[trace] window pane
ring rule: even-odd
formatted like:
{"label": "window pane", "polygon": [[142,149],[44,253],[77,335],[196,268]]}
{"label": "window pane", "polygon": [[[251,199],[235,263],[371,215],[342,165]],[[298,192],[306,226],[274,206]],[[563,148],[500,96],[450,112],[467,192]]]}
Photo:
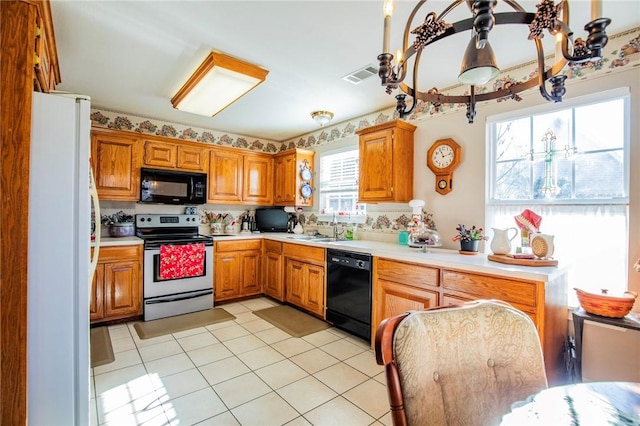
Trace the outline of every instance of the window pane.
{"label": "window pane", "polygon": [[[596,150],[622,148],[624,145],[624,103],[622,99],[616,100],[579,107],[575,109],[576,134],[576,144],[579,148],[580,152],[587,152]],[[606,122],[606,126],[601,124]]]}
{"label": "window pane", "polygon": [[625,196],[624,184],[624,169],[622,161],[622,150],[617,151],[588,154],[581,155],[575,160],[576,176],[576,198],[587,199],[600,199],[619,198]]}
{"label": "window pane", "polygon": [[525,200],[531,198],[531,187],[530,172],[531,162],[524,160],[503,162],[496,165],[496,182],[494,190],[494,198],[502,200]]}
{"label": "window pane", "polygon": [[530,152],[530,120],[528,117],[522,119],[504,122],[496,124],[496,138],[497,142],[496,151],[496,160],[499,161],[511,160],[524,158]]}
{"label": "window pane", "polygon": [[328,153],[321,156],[320,161],[320,181],[319,185],[320,207],[321,212],[326,210],[330,211],[355,212],[356,208],[358,189],[359,167],[359,153],[358,149],[348,151],[344,151],[336,153]]}

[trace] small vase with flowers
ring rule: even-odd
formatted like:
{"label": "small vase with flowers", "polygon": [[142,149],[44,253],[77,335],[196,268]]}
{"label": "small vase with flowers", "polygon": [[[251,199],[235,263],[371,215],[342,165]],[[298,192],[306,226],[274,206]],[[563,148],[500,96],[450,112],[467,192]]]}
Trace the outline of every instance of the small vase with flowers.
{"label": "small vase with flowers", "polygon": [[482,240],[488,240],[488,237],[485,236],[483,228],[479,228],[474,225],[469,229],[465,225],[459,224],[457,228],[458,234],[452,238],[452,241],[460,241],[460,248],[459,252],[462,254],[478,254],[479,242]]}

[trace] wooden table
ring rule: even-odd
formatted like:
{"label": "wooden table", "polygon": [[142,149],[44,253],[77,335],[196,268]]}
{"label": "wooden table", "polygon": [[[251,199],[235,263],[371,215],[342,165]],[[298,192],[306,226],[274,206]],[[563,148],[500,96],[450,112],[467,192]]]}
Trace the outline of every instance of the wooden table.
{"label": "wooden table", "polygon": [[640,383],[620,382],[590,382],[549,388],[529,397],[527,400],[513,404],[511,412],[503,417],[501,426],[541,425],[640,425]]}

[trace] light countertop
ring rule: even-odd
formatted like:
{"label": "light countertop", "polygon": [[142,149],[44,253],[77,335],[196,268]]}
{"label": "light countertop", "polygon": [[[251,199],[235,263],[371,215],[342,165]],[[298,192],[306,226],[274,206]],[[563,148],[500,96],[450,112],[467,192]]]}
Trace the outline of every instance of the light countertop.
{"label": "light countertop", "polygon": [[[140,238],[133,236],[129,237],[102,237],[100,241],[100,247],[120,246],[127,245],[141,245],[145,242]],[[92,248],[96,243],[92,240],[91,244]]]}
{"label": "light countertop", "polygon": [[[212,235],[214,241],[228,241],[248,239],[267,239],[310,246],[351,251],[370,254],[374,256],[422,264],[439,268],[456,269],[470,272],[492,274],[514,278],[547,282],[567,272],[569,266],[559,261],[559,266],[534,267],[505,264],[488,260],[486,252],[475,255],[463,255],[454,250],[438,248],[429,248],[426,253],[422,249],[412,248],[394,243],[364,240],[356,240],[318,241],[301,239],[299,235],[284,233],[238,233],[240,234]],[[105,237],[101,239],[101,247],[143,244],[143,240],[137,237]]]}
{"label": "light countertop", "polygon": [[436,248],[429,248],[426,253],[421,249],[400,245],[396,243],[362,240],[317,241],[300,239],[300,236],[286,233],[241,233],[232,235],[218,236],[213,236],[214,241],[222,241],[263,238],[289,243],[366,253],[379,257],[422,264],[442,268],[463,270],[464,271],[499,275],[514,278],[547,282],[567,272],[569,266],[560,262],[558,266],[525,266],[505,264],[488,260],[487,253],[479,253],[475,255],[464,255],[455,250]]}

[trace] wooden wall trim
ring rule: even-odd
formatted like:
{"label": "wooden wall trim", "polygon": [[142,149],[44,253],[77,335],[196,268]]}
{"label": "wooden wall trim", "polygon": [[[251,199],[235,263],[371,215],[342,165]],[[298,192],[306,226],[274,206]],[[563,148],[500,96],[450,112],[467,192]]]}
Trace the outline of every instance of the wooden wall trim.
{"label": "wooden wall trim", "polygon": [[28,36],[35,26],[36,8],[31,4],[14,0],[0,2],[0,29],[2,44],[0,67],[0,107],[2,111],[0,118],[0,291],[0,423],[7,425],[24,425],[27,421],[27,301],[28,233],[27,229],[31,118],[33,82],[33,39]]}

